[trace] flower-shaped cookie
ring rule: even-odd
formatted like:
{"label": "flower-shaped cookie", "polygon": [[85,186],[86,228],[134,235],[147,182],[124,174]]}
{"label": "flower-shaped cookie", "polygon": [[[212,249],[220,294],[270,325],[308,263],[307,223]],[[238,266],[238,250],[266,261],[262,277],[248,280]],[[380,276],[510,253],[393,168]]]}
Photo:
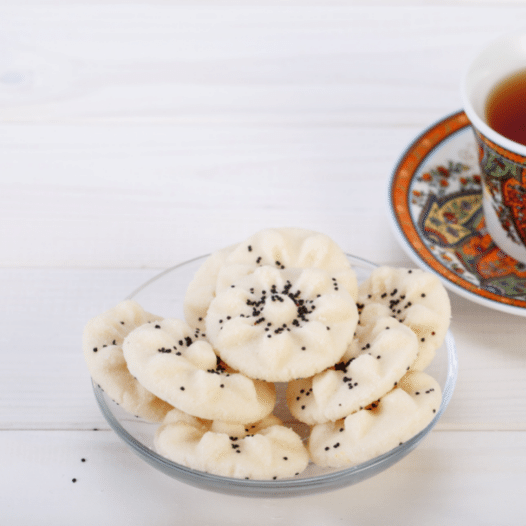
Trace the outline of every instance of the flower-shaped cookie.
{"label": "flower-shaped cookie", "polygon": [[288,478],[297,475],[305,469],[309,460],[309,455],[300,437],[292,430],[282,425],[281,420],[272,415],[252,425],[228,424],[221,422],[197,419],[174,408],[166,417],[163,423],[157,431],[154,444],[158,453],[173,461],[194,469],[222,476],[258,480]]}
{"label": "flower-shaped cookie", "polygon": [[407,327],[391,317],[377,316],[375,305],[362,311],[354,340],[346,352],[341,363],[314,376],[290,382],[287,388],[287,403],[292,414],[299,420],[311,425],[337,420],[363,408],[376,400],[396,386],[398,381],[405,375],[416,358],[418,349],[417,339],[414,333]]}
{"label": "flower-shaped cookie", "polygon": [[279,269],[269,266],[262,266],[218,294],[211,303],[206,318],[206,333],[218,354],[226,363],[250,377],[273,382],[283,382],[316,374],[340,360],[352,339],[358,320],[356,304],[349,292],[341,286],[335,276],[321,269]]}
{"label": "flower-shaped cookie", "polygon": [[189,284],[186,291],[183,304],[185,320],[195,331],[194,336],[206,338],[205,325],[205,319],[207,311],[211,301],[215,297],[217,276],[227,257],[237,245],[234,245],[217,251],[211,254],[200,267]]}
{"label": "flower-shaped cookie", "polygon": [[434,417],[441,403],[441,388],[434,379],[424,372],[408,372],[395,388],[373,404],[340,420],[317,425],[312,428],[308,446],[313,461],[319,466],[344,467],[359,464],[389,451],[411,438],[426,427]]}
{"label": "flower-shaped cookie", "polygon": [[341,287],[346,288],[355,300],[357,296],[357,283],[356,276],[346,256],[339,246],[327,235],[305,229],[292,228],[275,228],[263,230],[256,233],[237,245],[225,258],[218,273],[216,288],[217,292],[222,291],[240,278],[251,273],[260,266],[272,266],[277,269],[294,268],[312,268],[325,270],[338,278]]}
{"label": "flower-shaped cookie", "polygon": [[133,414],[154,422],[161,421],[172,406],[157,397],[140,384],[129,371],[123,355],[122,345],[125,338],[135,328],[152,321],[156,321],[160,318],[143,310],[141,306],[132,300],[126,300],[109,310],[93,318],[86,324],[83,334],[83,353],[90,373],[93,379],[106,393],[110,397],[127,411]]}
{"label": "flower-shaped cookie", "polygon": [[439,278],[432,274],[419,269],[394,268],[385,266],[375,269],[367,279],[359,287],[358,305],[359,309],[371,303],[378,303],[384,306],[384,313],[393,316],[411,329],[417,335],[419,346],[418,358],[411,368],[415,370],[423,370],[428,366],[444,339],[450,323],[451,313],[450,301],[447,293]]}
{"label": "flower-shaped cookie", "polygon": [[197,417],[234,423],[254,422],[260,420],[272,412],[276,399],[274,384],[253,380],[220,365],[211,345],[203,340],[192,340],[192,330],[184,321],[176,319],[165,319],[138,328],[130,333],[123,344],[124,357],[130,371],[147,389],[175,407]]}

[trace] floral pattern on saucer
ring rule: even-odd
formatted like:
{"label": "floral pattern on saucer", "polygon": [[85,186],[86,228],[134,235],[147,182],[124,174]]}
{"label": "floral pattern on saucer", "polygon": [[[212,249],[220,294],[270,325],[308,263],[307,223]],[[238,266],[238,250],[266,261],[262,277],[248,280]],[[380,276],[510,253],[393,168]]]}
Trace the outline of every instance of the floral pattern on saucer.
{"label": "floral pattern on saucer", "polygon": [[446,118],[428,129],[413,142],[403,155],[393,173],[389,189],[390,206],[396,229],[409,253],[417,262],[438,275],[449,288],[474,301],[499,310],[526,316],[526,266],[503,253],[493,242],[486,229],[482,209],[482,179],[479,165],[477,144],[469,122],[464,112],[459,112]]}

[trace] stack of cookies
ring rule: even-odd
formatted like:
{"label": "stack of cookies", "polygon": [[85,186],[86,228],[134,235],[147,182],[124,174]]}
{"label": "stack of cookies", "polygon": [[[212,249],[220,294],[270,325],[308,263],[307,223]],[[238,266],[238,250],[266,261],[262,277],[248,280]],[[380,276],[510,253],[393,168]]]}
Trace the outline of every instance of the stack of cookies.
{"label": "stack of cookies", "polygon": [[[437,277],[420,270],[379,267],[360,285],[346,255],[329,236],[303,229],[283,228],[260,231],[241,243],[215,252],[205,261],[188,286],[184,302],[184,320],[164,318],[145,312],[135,301],[128,300],[88,322],[83,335],[83,350],[92,378],[114,400],[132,414],[160,424],[154,441],[158,453],[184,466],[222,476],[250,479],[278,479],[298,476],[311,461],[320,466],[341,467],[352,466],[391,450],[427,426],[442,403],[439,384],[424,372],[447,333],[450,317],[449,297]],[[286,384],[287,405],[295,420],[309,426],[309,437],[305,442],[291,427],[275,416],[276,384]]]}

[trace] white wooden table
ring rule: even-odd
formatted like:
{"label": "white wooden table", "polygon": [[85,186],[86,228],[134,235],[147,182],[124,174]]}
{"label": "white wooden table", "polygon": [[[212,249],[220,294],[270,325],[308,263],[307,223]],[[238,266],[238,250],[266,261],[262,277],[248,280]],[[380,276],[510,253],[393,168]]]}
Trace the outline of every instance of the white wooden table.
{"label": "white wooden table", "polygon": [[489,38],[526,21],[526,9],[518,2],[344,2],[264,2],[171,2],[116,2],[0,1],[0,524],[10,525],[208,525],[268,524],[305,525],[372,524],[434,525],[439,524],[524,525],[526,520],[526,319],[485,308],[452,294],[452,330],[458,346],[460,371],[454,398],[438,426],[410,456],[373,479],[332,493],[292,499],[252,499],[225,496],[188,487],[157,472],[129,451],[109,428],[96,405],[79,345],[82,328],[89,318],[116,304],[136,287],[166,267],[239,241],[265,226],[302,226],[331,235],[346,251],[381,264],[414,266],[390,230],[384,196],[387,181],[400,153],[423,128],[460,108],[459,79],[466,62]]}

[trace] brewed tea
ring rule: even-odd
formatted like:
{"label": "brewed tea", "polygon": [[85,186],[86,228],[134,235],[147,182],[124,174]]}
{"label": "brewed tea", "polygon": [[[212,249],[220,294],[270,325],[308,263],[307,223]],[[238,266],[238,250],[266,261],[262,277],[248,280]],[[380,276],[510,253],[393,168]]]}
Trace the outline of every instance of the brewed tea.
{"label": "brewed tea", "polygon": [[491,128],[508,139],[526,145],[526,70],[521,70],[505,78],[493,88],[488,97],[486,104],[486,121]]}

